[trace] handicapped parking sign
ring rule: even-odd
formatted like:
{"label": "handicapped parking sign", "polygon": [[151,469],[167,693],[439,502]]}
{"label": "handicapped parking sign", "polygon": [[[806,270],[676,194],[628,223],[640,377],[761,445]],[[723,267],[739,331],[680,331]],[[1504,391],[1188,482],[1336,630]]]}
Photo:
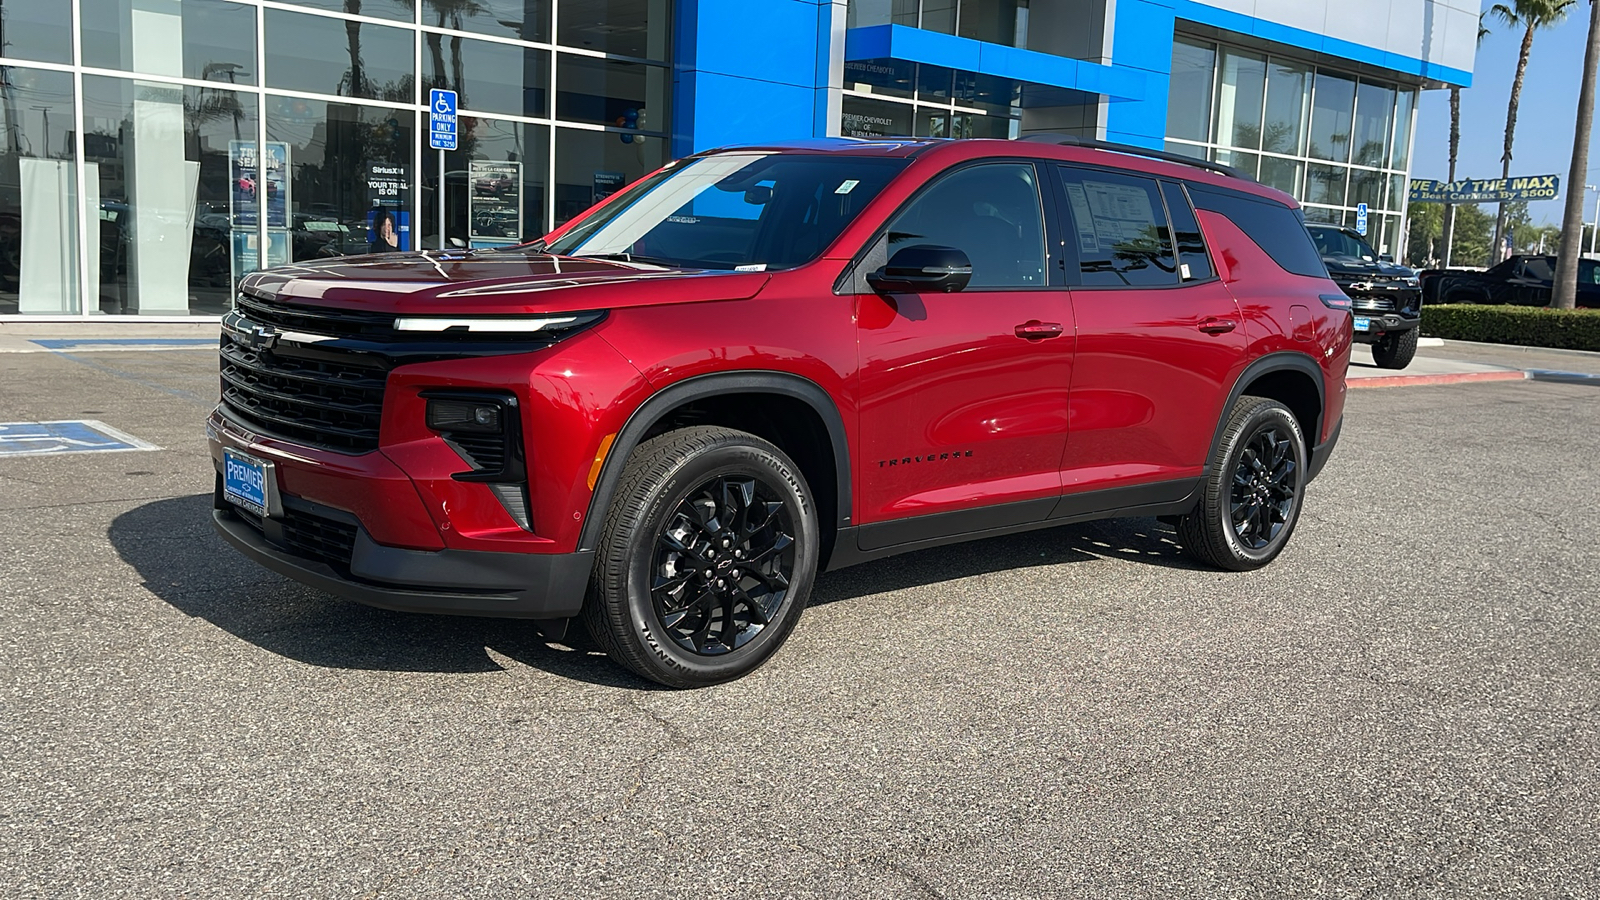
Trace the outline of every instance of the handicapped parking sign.
{"label": "handicapped parking sign", "polygon": [[457,95],[455,91],[434,89],[430,91],[430,147],[439,150],[456,150],[458,145],[457,140]]}
{"label": "handicapped parking sign", "polygon": [[1366,236],[1368,232],[1368,204],[1364,203],[1359,203],[1356,208],[1356,220],[1355,227],[1357,232],[1362,236]]}

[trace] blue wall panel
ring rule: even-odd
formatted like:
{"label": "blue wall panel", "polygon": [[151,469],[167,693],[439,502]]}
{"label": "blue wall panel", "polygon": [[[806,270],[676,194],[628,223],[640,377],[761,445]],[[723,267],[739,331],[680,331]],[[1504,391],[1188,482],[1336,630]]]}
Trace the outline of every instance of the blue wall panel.
{"label": "blue wall panel", "polygon": [[1108,103],[1106,119],[1106,140],[1156,148],[1163,147],[1166,122],[1168,84],[1170,75],[1175,18],[1172,0],[1120,0],[1116,3],[1112,55],[1116,69],[1130,69],[1143,74],[1146,84],[1140,100]]}

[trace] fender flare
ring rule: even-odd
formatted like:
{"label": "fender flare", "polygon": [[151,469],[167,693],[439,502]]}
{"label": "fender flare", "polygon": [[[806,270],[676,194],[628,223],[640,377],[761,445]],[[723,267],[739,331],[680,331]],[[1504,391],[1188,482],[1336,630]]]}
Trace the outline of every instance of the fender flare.
{"label": "fender flare", "polygon": [[799,375],[770,371],[732,371],[695,376],[668,386],[654,393],[636,408],[620,431],[605,459],[589,503],[588,516],[581,533],[578,550],[593,550],[598,544],[605,517],[628,459],[651,427],[669,412],[690,401],[719,395],[761,393],[791,397],[806,403],[824,423],[835,460],[837,529],[850,527],[852,505],[850,455],[843,419],[831,396],[816,383]]}
{"label": "fender flare", "polygon": [[1278,371],[1294,371],[1308,375],[1316,387],[1319,406],[1313,432],[1307,447],[1308,454],[1319,444],[1327,401],[1324,373],[1314,358],[1306,354],[1292,351],[1280,351],[1261,357],[1245,368],[1236,380],[1222,409],[1223,413],[1217,424],[1207,461],[1207,471],[1222,439],[1229,412],[1249,384],[1261,376]]}

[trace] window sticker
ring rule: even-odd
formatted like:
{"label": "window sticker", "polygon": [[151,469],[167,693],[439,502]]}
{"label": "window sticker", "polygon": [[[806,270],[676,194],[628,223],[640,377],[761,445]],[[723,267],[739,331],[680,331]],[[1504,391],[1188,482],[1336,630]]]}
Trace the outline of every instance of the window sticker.
{"label": "window sticker", "polygon": [[1082,185],[1075,183],[1070,183],[1065,186],[1073,209],[1073,214],[1078,234],[1080,249],[1085,252],[1098,253],[1100,246],[1088,200]]}
{"label": "window sticker", "polygon": [[1143,187],[1091,181],[1083,181],[1083,188],[1093,214],[1093,227],[1102,246],[1113,246],[1149,239],[1156,220],[1149,194]]}
{"label": "window sticker", "polygon": [[834,193],[842,195],[850,193],[860,182],[856,179],[847,179],[841,183]]}

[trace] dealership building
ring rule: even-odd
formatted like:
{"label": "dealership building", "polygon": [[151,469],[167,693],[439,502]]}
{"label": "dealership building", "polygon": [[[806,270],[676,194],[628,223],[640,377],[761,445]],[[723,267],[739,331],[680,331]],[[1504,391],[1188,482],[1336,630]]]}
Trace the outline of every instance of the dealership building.
{"label": "dealership building", "polygon": [[[214,317],[227,308],[239,277],[259,267],[358,253],[507,244],[536,237],[668,159],[727,144],[828,136],[1016,137],[1056,133],[1158,148],[1232,165],[1301,199],[1310,220],[1352,224],[1364,203],[1369,240],[1381,250],[1399,253],[1419,91],[1470,84],[1479,25],[1476,0],[347,0],[0,0],[0,318]],[[430,147],[430,91],[453,90],[459,107],[456,150]]]}

